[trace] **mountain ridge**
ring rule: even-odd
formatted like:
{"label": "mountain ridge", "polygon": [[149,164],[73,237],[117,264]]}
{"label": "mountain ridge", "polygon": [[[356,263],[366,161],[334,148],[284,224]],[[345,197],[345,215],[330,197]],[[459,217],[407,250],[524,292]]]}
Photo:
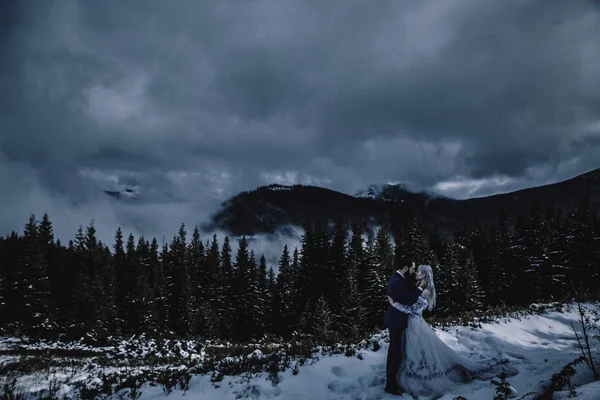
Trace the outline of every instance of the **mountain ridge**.
{"label": "mountain ridge", "polygon": [[357,192],[355,196],[316,186],[295,185],[289,186],[275,184],[259,187],[255,190],[242,192],[221,203],[221,209],[214,213],[205,228],[225,230],[233,234],[273,233],[287,225],[301,226],[309,219],[326,223],[341,221],[347,223],[358,218],[370,223],[379,224],[388,219],[393,229],[397,230],[406,226],[414,217],[415,213],[420,212],[426,225],[436,224],[446,231],[462,226],[486,225],[495,221],[501,207],[506,203],[508,216],[511,223],[520,214],[529,210],[535,202],[545,208],[552,204],[566,209],[577,204],[585,193],[594,203],[600,201],[600,168],[563,181],[495,195],[460,200],[442,196],[433,196],[425,191],[416,193],[408,190],[401,184],[371,185],[365,190]]}

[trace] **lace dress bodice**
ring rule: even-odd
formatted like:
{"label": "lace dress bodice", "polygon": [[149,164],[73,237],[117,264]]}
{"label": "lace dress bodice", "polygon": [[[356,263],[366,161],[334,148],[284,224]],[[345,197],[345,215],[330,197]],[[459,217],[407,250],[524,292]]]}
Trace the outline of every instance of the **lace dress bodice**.
{"label": "lace dress bodice", "polygon": [[415,303],[411,306],[409,306],[396,302],[392,304],[393,307],[402,312],[411,315],[415,315],[422,316],[423,311],[427,308],[428,304],[427,300],[424,296],[420,295]]}

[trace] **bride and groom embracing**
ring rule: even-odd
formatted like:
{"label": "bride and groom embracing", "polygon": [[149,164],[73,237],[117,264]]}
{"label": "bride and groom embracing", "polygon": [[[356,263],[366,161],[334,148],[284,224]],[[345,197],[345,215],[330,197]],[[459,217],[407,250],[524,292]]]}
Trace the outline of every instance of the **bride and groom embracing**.
{"label": "bride and groom embracing", "polygon": [[[414,262],[408,258],[400,259],[401,268],[391,275],[387,289],[389,303],[384,322],[389,331],[389,346],[387,358],[386,373],[387,382],[385,392],[399,396],[405,391],[414,396],[424,396],[439,397],[461,384],[477,379],[488,380],[500,374],[507,360],[498,360],[494,358],[490,360],[474,361],[464,358],[449,347],[438,337],[433,329],[422,319],[422,314],[425,309],[432,310],[436,304],[436,293],[432,268],[428,265],[420,265],[416,267]],[[505,370],[506,375],[515,375],[515,370]]]}

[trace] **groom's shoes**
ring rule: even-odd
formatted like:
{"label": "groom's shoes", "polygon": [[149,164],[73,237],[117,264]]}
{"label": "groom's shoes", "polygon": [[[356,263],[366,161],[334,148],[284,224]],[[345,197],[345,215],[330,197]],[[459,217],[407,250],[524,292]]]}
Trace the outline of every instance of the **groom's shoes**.
{"label": "groom's shoes", "polygon": [[396,388],[392,387],[392,388],[386,386],[384,390],[386,391],[384,392],[394,395],[398,395],[398,396],[403,394],[403,393],[399,388],[395,387]]}

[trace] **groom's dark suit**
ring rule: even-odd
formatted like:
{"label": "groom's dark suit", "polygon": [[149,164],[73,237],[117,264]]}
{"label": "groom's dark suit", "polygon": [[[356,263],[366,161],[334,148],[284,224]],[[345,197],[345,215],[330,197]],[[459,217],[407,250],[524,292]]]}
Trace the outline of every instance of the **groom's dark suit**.
{"label": "groom's dark suit", "polygon": [[[389,330],[389,335],[390,343],[388,351],[386,369],[387,381],[386,388],[392,389],[397,388],[397,377],[403,354],[402,344],[404,331],[407,326],[408,320],[408,315],[400,311],[389,305],[385,315],[384,322]],[[420,289],[410,289],[405,278],[398,272],[394,272],[390,278],[387,289],[388,295],[396,302],[411,306],[416,302],[421,291]]]}

